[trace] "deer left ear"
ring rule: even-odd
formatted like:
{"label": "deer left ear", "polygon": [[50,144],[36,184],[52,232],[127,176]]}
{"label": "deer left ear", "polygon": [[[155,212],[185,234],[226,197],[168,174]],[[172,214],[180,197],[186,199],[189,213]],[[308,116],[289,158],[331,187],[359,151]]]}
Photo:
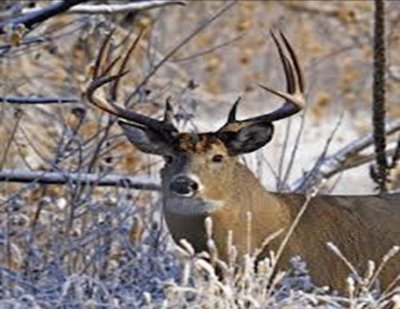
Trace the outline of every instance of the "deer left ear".
{"label": "deer left ear", "polygon": [[143,152],[158,155],[165,155],[173,153],[173,147],[168,139],[164,136],[145,127],[126,122],[127,121],[120,120],[118,122],[127,137],[131,143],[135,145],[137,148]]}
{"label": "deer left ear", "polygon": [[219,138],[223,141],[228,150],[230,155],[238,155],[252,152],[262,147],[268,143],[272,139],[274,128],[272,123],[265,123],[261,124],[257,124],[241,128],[238,132],[230,131],[223,131],[218,133]]}

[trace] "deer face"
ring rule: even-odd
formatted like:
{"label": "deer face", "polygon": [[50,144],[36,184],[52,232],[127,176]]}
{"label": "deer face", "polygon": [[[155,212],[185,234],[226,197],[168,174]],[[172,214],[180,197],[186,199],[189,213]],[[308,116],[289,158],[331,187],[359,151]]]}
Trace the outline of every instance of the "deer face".
{"label": "deer face", "polygon": [[237,155],[255,150],[263,146],[272,139],[273,127],[271,123],[260,125],[247,126],[242,128],[237,132],[230,131],[226,132],[221,131],[205,133],[179,133],[170,141],[164,135],[154,134],[150,131],[125,122],[119,122],[131,142],[143,151],[164,156],[165,164],[161,171],[164,205],[168,211],[179,214],[207,214],[223,206],[229,191],[230,184],[235,178],[235,169],[237,165]]}

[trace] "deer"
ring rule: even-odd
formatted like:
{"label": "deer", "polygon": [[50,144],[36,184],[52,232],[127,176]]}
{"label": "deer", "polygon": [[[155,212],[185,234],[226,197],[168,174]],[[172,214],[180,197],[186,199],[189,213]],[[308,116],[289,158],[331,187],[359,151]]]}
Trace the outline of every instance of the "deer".
{"label": "deer", "polygon": [[[307,199],[306,194],[273,192],[267,190],[248,167],[239,160],[239,156],[256,151],[270,142],[274,132],[274,122],[290,117],[300,112],[305,105],[303,73],[294,49],[283,33],[279,32],[279,36],[271,32],[286,79],[286,92],[260,84],[261,88],[283,99],[283,104],[274,111],[246,119],[237,119],[238,99],[233,105],[223,126],[216,131],[202,132],[179,132],[173,122],[174,113],[171,104],[167,101],[163,119],[159,120],[133,111],[99,95],[97,91],[105,85],[112,82],[116,84],[127,72],[124,68],[132,48],[131,47],[117,74],[109,76],[110,68],[116,61],[100,74],[97,68],[85,94],[89,103],[107,113],[116,116],[119,124],[128,140],[142,152],[163,157],[165,162],[160,171],[163,215],[173,239],[177,244],[182,239],[188,240],[196,252],[208,251],[205,219],[212,218],[212,236],[221,259],[226,261],[228,257],[227,239],[229,234],[240,257],[248,252],[248,236],[251,236],[251,250],[263,247],[257,259],[265,258],[271,250],[276,252],[283,238],[280,234],[265,246],[264,241],[279,230],[288,230]],[[326,285],[338,291],[346,291],[346,279],[350,272],[348,265],[328,248],[327,243],[334,243],[359,273],[365,273],[369,260],[379,263],[390,250],[400,245],[400,194],[356,196],[318,195],[309,200],[307,208],[284,247],[277,266],[284,269],[292,256],[300,256],[306,263],[312,279],[316,285]],[[387,262],[384,268],[379,274],[379,282],[382,288],[388,287],[396,276],[400,274],[400,257],[396,256]],[[252,213],[252,224],[248,235],[246,231],[246,217]],[[103,44],[98,59],[102,58]]]}

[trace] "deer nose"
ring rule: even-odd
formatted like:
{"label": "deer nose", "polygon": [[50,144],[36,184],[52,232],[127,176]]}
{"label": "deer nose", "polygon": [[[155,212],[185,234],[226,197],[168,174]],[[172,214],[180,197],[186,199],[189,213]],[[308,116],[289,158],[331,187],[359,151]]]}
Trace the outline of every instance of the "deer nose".
{"label": "deer nose", "polygon": [[169,186],[170,190],[174,193],[178,195],[185,196],[191,196],[195,194],[199,189],[199,185],[198,182],[187,176],[181,175],[183,176],[179,176],[172,180]]}

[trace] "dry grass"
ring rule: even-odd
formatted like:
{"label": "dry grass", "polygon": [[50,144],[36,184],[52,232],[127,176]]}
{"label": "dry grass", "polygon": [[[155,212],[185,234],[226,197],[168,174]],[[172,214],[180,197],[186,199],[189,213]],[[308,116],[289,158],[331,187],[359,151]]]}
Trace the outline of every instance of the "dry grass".
{"label": "dry grass", "polygon": [[[174,245],[163,225],[161,215],[155,202],[152,208],[135,207],[142,197],[126,190],[108,190],[95,194],[88,188],[81,190],[81,195],[61,189],[56,197],[50,190],[41,189],[39,194],[34,187],[2,204],[1,231],[2,258],[0,269],[2,298],[0,307],[8,308],[92,308],[187,308],[336,308],[383,308],[398,301],[400,292],[398,288],[380,292],[376,279],[384,264],[398,253],[399,247],[395,248],[384,257],[381,265],[370,264],[366,274],[357,274],[352,266],[333,244],[328,244],[339,259],[343,259],[349,266],[348,295],[339,295],[325,287],[316,287],[308,273],[306,264],[298,257],[293,257],[287,270],[276,269],[279,253],[270,252],[269,256],[255,265],[259,251],[250,252],[242,258],[238,257],[235,248],[230,244],[230,255],[228,264],[220,260],[212,239],[212,222],[206,222],[210,237],[208,241],[210,254],[194,252],[190,244],[182,240],[180,246]],[[36,194],[37,202],[28,202],[28,196]],[[394,278],[393,287],[397,285],[400,278]],[[76,205],[71,215],[71,205]],[[251,226],[251,215],[247,224]],[[273,235],[266,242],[273,240]]]}

